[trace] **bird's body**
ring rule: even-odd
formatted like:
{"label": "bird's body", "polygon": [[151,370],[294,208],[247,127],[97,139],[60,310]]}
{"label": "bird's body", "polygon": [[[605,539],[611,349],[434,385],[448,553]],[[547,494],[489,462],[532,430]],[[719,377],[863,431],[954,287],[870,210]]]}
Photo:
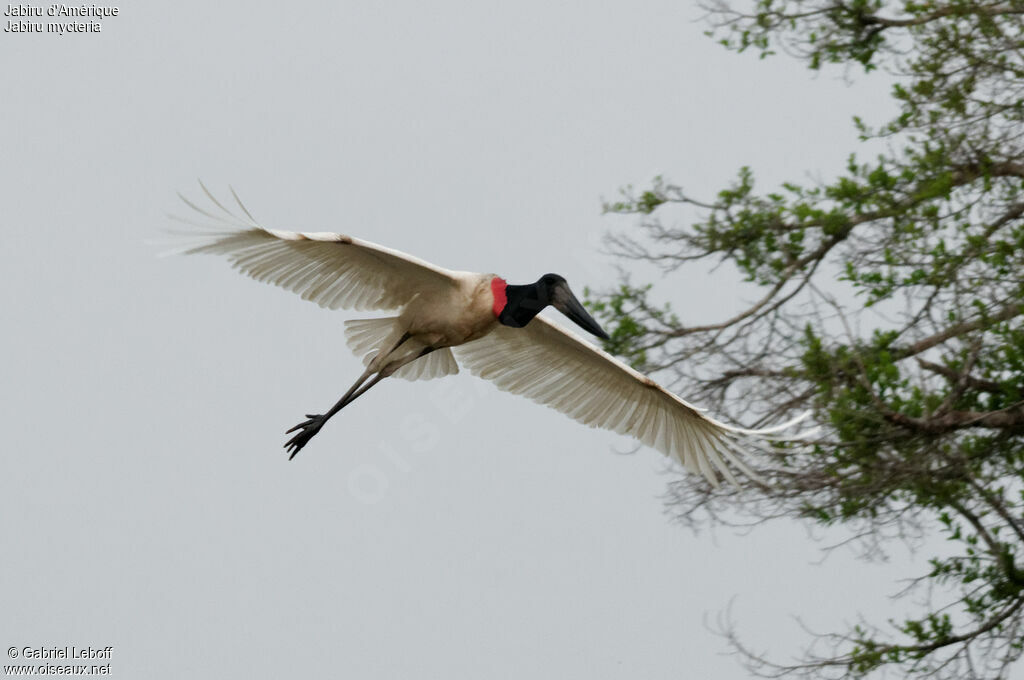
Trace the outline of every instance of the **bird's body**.
{"label": "bird's body", "polygon": [[[349,345],[356,354],[364,355],[368,371],[374,373],[385,371],[391,376],[406,368],[399,376],[414,380],[458,373],[457,364],[448,349],[482,338],[499,325],[495,310],[494,282],[502,280],[492,274],[479,274],[467,272],[451,272],[451,284],[420,292],[396,317],[347,321]],[[413,368],[412,363],[418,360],[419,364]]]}
{"label": "bird's body", "polygon": [[494,296],[492,283],[497,277],[492,274],[477,274],[466,272],[454,272],[452,290],[424,295],[413,304],[408,304],[399,317],[403,329],[424,345],[435,347],[451,347],[478,339],[490,332],[499,322],[494,313]]}
{"label": "bird's body", "polygon": [[757,479],[757,475],[742,461],[743,443],[767,437],[793,424],[755,431],[731,427],[713,420],[683,400],[576,335],[536,314],[552,305],[585,330],[602,338],[608,337],[577,300],[563,277],[549,273],[532,284],[511,285],[496,275],[447,270],[405,254],[345,235],[325,232],[295,232],[262,228],[239,202],[246,219],[235,216],[202,187],[220,213],[208,211],[183,198],[195,210],[231,230],[206,234],[203,243],[185,252],[225,254],[237,268],[255,278],[282,286],[324,307],[398,311],[397,316],[347,321],[346,338],[351,349],[364,360],[366,370],[332,409],[322,415],[312,414],[289,431],[297,433],[286,444],[293,458],[323,426],[326,421],[381,380],[392,375],[410,380],[431,379],[457,373],[460,364],[503,389],[552,407],[585,424],[630,435],[664,453],[717,484],[720,475],[737,484],[733,468]]}

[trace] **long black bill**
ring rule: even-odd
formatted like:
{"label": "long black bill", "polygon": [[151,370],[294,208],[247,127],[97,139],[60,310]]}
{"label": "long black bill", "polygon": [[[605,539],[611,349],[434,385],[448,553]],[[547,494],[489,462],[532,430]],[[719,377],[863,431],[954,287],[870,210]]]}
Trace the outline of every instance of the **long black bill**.
{"label": "long black bill", "polygon": [[576,324],[590,333],[605,340],[610,339],[607,334],[591,316],[565,283],[555,288],[551,304]]}

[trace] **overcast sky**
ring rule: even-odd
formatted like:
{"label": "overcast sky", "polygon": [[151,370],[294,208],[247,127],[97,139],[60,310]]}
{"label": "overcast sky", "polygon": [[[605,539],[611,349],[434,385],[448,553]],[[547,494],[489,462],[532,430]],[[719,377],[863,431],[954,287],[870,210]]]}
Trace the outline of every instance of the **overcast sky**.
{"label": "overcast sky", "polygon": [[[343,343],[343,321],[360,313],[324,311],[285,291],[250,281],[216,258],[157,257],[169,213],[182,213],[175,191],[198,198],[197,176],[222,196],[230,183],[266,226],[347,232],[453,268],[499,273],[514,283],[551,271],[563,274],[577,291],[613,285],[616,263],[599,253],[601,235],[632,220],[600,216],[600,200],[661,173],[703,197],[728,185],[741,165],[752,165],[766,184],[835,173],[857,142],[851,115],[880,120],[891,110],[882,77],[843,83],[836,72],[816,77],[793,60],[735,56],[705,37],[699,11],[687,2],[354,3],[346,0],[302,5],[262,2],[129,2],[96,33],[65,35],[0,33],[0,198],[2,202],[3,434],[0,642],[5,647],[111,646],[114,677],[438,677],[745,678],[746,674],[707,625],[730,605],[746,641],[785,660],[808,640],[793,616],[819,631],[831,630],[861,612],[878,620],[903,609],[888,602],[897,578],[916,574],[903,555],[886,565],[865,565],[841,549],[826,561],[802,525],[783,521],[747,534],[691,534],[667,518],[662,495],[675,475],[655,450],[620,455],[624,442],[463,374],[433,383],[386,382],[334,419],[292,463],[281,448],[289,425],[331,406],[362,368]],[[668,280],[664,289],[685,321],[708,322],[752,296],[723,269],[718,280],[690,270]],[[509,421],[529,428],[510,436]]]}

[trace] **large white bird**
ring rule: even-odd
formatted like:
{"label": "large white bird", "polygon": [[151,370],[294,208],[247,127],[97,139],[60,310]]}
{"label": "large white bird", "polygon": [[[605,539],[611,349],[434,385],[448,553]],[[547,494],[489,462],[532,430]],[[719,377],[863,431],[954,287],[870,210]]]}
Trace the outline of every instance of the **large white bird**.
{"label": "large white bird", "polygon": [[431,379],[457,373],[461,365],[500,388],[551,407],[584,424],[628,435],[658,450],[717,485],[720,475],[736,485],[733,468],[755,479],[759,478],[743,461],[744,444],[790,427],[796,420],[771,429],[745,430],[715,421],[690,404],[577,335],[537,314],[549,304],[592,335],[608,337],[571,291],[564,277],[548,273],[532,284],[512,285],[496,275],[447,270],[401,252],[342,234],[268,229],[258,224],[232,190],[244,218],[228,210],[200,183],[213,205],[207,210],[181,196],[187,205],[215,223],[217,231],[200,234],[205,240],[183,252],[220,254],[253,279],[274,283],[328,309],[394,310],[395,316],[347,321],[345,334],[349,347],[364,360],[366,369],[335,405],[324,414],[307,414],[307,419],[286,432],[297,432],[285,445],[292,459],[331,417],[389,375],[409,380]]}

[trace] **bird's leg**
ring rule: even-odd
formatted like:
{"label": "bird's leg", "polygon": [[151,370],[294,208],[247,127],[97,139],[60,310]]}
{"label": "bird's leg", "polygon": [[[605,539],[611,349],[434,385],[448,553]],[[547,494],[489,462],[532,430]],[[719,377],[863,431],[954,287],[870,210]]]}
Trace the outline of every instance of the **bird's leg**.
{"label": "bird's leg", "polygon": [[332,409],[325,414],[306,414],[307,419],[287,430],[286,435],[299,429],[299,432],[286,442],[284,446],[289,453],[289,461],[295,456],[323,426],[329,418],[342,408],[365,380],[371,375],[372,371],[366,370]]}
{"label": "bird's leg", "polygon": [[[391,364],[382,369],[374,379],[356,391],[346,400],[343,399],[344,403],[338,402],[342,405],[335,407],[339,410],[353,401],[363,394],[384,378],[388,377],[404,366],[428,354],[437,348],[431,347],[427,347],[415,356],[407,360]],[[336,411],[332,409],[331,415]]]}
{"label": "bird's leg", "polygon": [[383,369],[370,381],[349,396],[347,400],[343,398],[325,418],[329,417],[352,402],[371,388],[383,379],[392,375],[402,367],[428,354],[437,348],[427,347],[414,357],[407,360],[388,365]]}
{"label": "bird's leg", "polygon": [[[380,371],[375,378],[361,389],[360,388],[374,371],[368,368],[326,414],[306,414],[307,420],[300,423],[287,430],[286,434],[301,430],[284,445],[290,454],[289,460],[293,459],[297,454],[331,417],[368,389],[382,378],[384,371]],[[389,350],[385,356],[390,355],[412,336],[406,332],[394,346]]]}

